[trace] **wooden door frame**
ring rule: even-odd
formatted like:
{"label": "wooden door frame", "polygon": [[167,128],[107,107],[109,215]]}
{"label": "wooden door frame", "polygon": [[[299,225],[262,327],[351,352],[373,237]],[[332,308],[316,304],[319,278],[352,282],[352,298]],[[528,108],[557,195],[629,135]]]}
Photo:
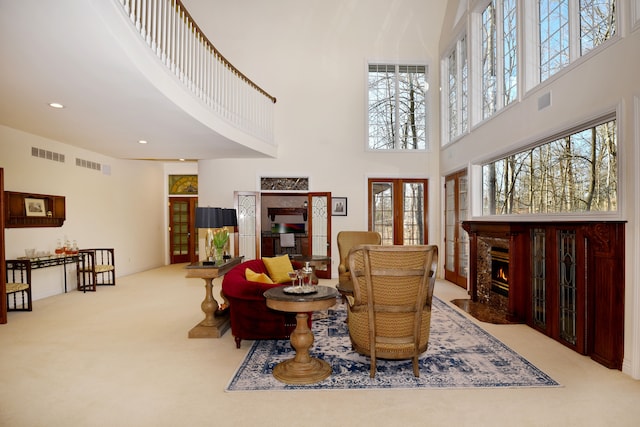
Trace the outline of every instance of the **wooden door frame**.
{"label": "wooden door frame", "polygon": [[172,227],[173,227],[171,204],[176,201],[188,201],[189,207],[188,211],[189,215],[188,222],[189,233],[188,251],[187,258],[189,263],[197,262],[199,256],[198,245],[199,241],[198,236],[198,230],[195,226],[195,210],[198,204],[198,197],[180,196],[170,196],[168,201],[169,215],[169,251],[170,249],[169,260],[170,264],[173,264],[173,231]]}
{"label": "wooden door frame", "polygon": [[[402,217],[404,211],[403,206],[404,199],[402,185],[405,183],[420,183],[424,184],[424,207],[422,215],[424,230],[423,240],[422,244],[428,244],[428,209],[429,205],[428,192],[429,178],[403,178],[399,177],[393,178],[383,178],[385,177],[375,178],[370,177],[367,179],[368,215],[368,231],[373,230],[373,209],[372,211],[373,195],[371,189],[372,182],[391,182],[393,190],[393,216],[394,220],[393,231],[393,245],[403,245],[403,235],[404,221]],[[400,198],[395,195],[400,193]]]}
{"label": "wooden door frame", "polygon": [[[445,229],[444,238],[444,260],[443,267],[445,279],[465,289],[468,287],[468,277],[464,276],[460,274],[461,267],[459,261],[459,255],[458,246],[460,239],[461,220],[459,216],[460,209],[459,202],[459,181],[461,177],[466,176],[468,180],[468,175],[466,169],[464,169],[445,176],[444,220]],[[454,180],[454,208],[455,216],[454,239],[454,271],[447,270],[446,260],[447,258],[447,241],[446,230],[447,224],[446,185],[449,180]]]}
{"label": "wooden door frame", "polygon": [[7,323],[7,309],[6,286],[6,279],[5,248],[5,236],[4,227],[5,221],[4,214],[5,210],[4,201],[4,172],[3,168],[0,168],[0,324],[4,324]]}

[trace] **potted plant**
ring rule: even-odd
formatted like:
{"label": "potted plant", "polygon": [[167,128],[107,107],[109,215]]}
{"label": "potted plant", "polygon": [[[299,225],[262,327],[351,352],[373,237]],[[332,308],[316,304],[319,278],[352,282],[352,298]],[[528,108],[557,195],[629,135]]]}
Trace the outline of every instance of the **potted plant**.
{"label": "potted plant", "polygon": [[222,261],[224,254],[226,246],[229,240],[229,231],[225,228],[221,228],[216,230],[214,234],[213,240],[213,244],[215,248],[215,257],[217,261]]}

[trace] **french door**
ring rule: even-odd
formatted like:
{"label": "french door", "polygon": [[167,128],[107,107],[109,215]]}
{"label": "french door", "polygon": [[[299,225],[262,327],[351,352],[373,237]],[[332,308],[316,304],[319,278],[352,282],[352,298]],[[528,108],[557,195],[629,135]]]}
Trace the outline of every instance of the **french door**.
{"label": "french door", "polygon": [[466,171],[461,171],[450,175],[445,178],[445,279],[450,281],[466,289],[469,263],[469,245],[468,234],[462,227],[462,222],[468,218],[468,181]]}
{"label": "french door", "polygon": [[418,245],[427,244],[428,240],[427,214],[428,210],[428,179],[398,179],[370,178],[368,182],[369,230],[380,232],[382,239],[382,244],[391,245]]}
{"label": "french door", "polygon": [[196,262],[198,259],[198,236],[195,227],[195,209],[197,206],[197,197],[169,197],[169,204],[170,264],[190,262]]}

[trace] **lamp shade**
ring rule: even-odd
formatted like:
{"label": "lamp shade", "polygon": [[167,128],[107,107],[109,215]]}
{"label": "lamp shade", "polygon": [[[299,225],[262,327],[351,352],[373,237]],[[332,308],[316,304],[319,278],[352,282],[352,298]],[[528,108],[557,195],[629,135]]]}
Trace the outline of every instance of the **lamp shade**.
{"label": "lamp shade", "polygon": [[225,208],[224,210],[223,208],[223,225],[225,226],[234,227],[234,228],[238,226],[236,211],[235,209],[229,209]]}
{"label": "lamp shade", "polygon": [[220,228],[224,226],[224,217],[222,208],[202,207],[197,207],[196,210],[195,220],[195,224],[196,228]]}

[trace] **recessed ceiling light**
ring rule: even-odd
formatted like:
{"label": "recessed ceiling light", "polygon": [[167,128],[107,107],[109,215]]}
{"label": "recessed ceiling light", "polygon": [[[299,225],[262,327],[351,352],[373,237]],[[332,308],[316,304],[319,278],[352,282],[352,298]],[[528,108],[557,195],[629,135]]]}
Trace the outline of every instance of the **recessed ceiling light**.
{"label": "recessed ceiling light", "polygon": [[143,144],[147,144],[147,141],[145,140],[139,140],[138,143]]}
{"label": "recessed ceiling light", "polygon": [[180,158],[179,161],[183,162],[186,160],[184,158]]}
{"label": "recessed ceiling light", "polygon": [[49,103],[48,105],[53,108],[60,109],[64,108],[64,105],[56,102],[51,102],[53,103]]}

